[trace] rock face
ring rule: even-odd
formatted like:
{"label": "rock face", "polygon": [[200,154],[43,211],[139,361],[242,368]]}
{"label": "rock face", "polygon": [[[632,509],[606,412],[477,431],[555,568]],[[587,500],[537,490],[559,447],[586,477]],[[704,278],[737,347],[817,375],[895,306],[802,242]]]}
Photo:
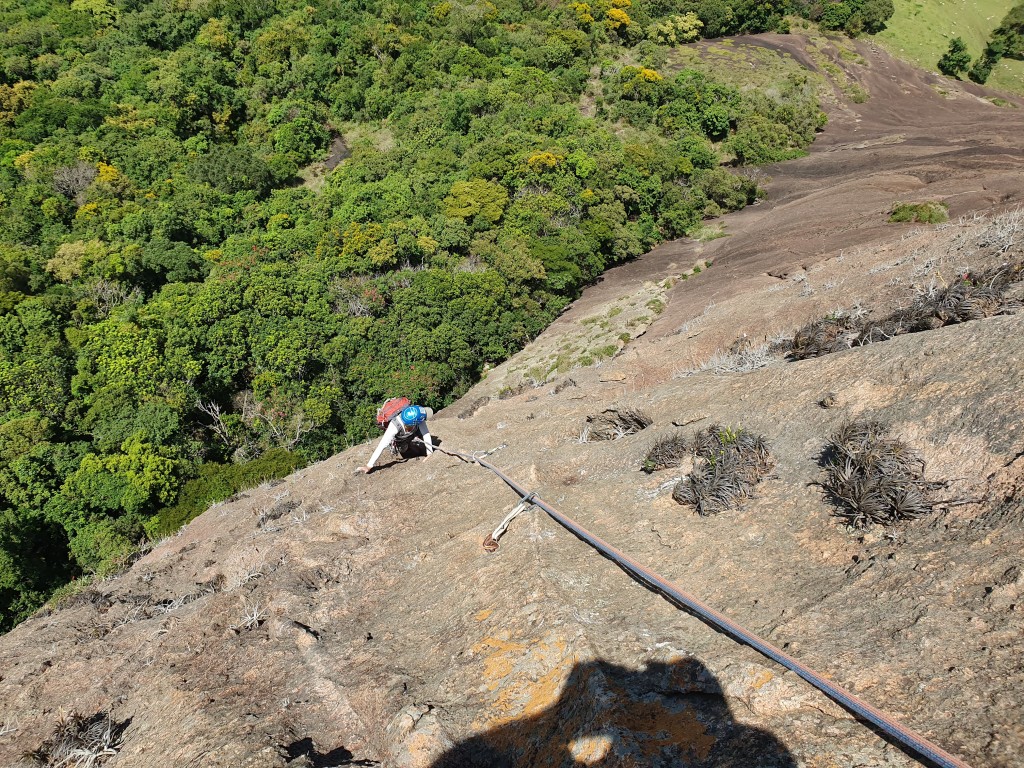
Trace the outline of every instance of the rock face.
{"label": "rock face", "polygon": [[[945,97],[924,76],[861,45],[866,64],[852,70],[873,95],[865,104],[836,104],[832,123],[810,157],[770,169],[769,200],[723,221],[730,236],[703,245],[674,243],[609,274],[531,346],[430,422],[443,448],[490,452],[490,460],[580,524],[976,767],[1024,766],[1024,670],[1018,654],[1024,619],[1023,314],[1008,314],[905,336],[803,362],[786,362],[764,342],[843,307],[881,315],[956,276],[1024,257],[1023,177],[1024,119],[944,82]],[[909,766],[916,761],[796,677],[647,591],[534,508],[516,518],[492,555],[480,543],[516,504],[516,495],[483,468],[445,455],[390,464],[367,476],[352,476],[371,450],[366,444],[213,508],[115,578],[95,584],[54,612],[42,612],[0,639],[0,764],[13,765],[52,735],[60,710],[109,714],[122,733],[110,766],[423,766]],[[855,416],[883,421],[926,460],[926,478],[945,481],[935,513],[892,528],[848,529],[820,488],[822,450],[831,431]],[[767,436],[774,472],[741,507],[703,518],[672,500],[672,489],[686,467],[645,474],[640,465],[655,439],[717,423]],[[653,298],[645,332],[601,364],[549,378],[536,372],[592,316],[612,323]],[[640,409],[654,420],[645,430],[600,441],[580,440],[586,420],[612,409]],[[895,199],[945,199],[953,222],[937,228],[884,223]],[[798,53],[796,40],[768,36],[753,42]],[[682,281],[678,276],[709,260],[714,265]]]}

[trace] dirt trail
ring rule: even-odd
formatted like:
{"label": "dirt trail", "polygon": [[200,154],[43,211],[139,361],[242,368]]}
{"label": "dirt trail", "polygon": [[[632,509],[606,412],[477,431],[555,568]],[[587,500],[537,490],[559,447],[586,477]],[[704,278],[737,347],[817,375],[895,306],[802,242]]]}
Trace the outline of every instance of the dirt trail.
{"label": "dirt trail", "polygon": [[[952,96],[937,94],[929,77],[859,43],[866,64],[843,64],[873,95],[865,104],[840,103],[809,157],[772,168],[767,201],[723,219],[730,236],[706,244],[670,243],[610,273],[527,349],[495,370],[463,399],[431,420],[431,430],[449,449],[484,450],[509,474],[603,538],[978,768],[1024,767],[1024,671],[1019,652],[1024,622],[1024,430],[1021,426],[1024,315],[995,316],[794,363],[764,353],[763,340],[844,307],[879,316],[964,272],[1024,258],[1024,214],[995,216],[1024,200],[1022,111],[998,108],[941,80]],[[52,734],[62,708],[110,715],[123,732],[119,754],[101,765],[137,768],[391,766],[395,768],[712,766],[905,768],[917,762],[789,673],[650,593],[535,510],[516,518],[495,554],[480,546],[517,499],[482,468],[443,456],[393,463],[368,476],[353,476],[372,448],[364,444],[211,509],[116,578],[97,583],[55,612],[43,611],[0,639],[0,765],[13,765]],[[910,524],[856,530],[846,527],[818,485],[827,436],[852,416],[882,420],[922,455],[928,479],[948,481],[950,506]],[[643,473],[640,466],[655,439],[719,423],[766,436],[775,468],[748,502],[712,517],[700,517],[671,498],[685,468]],[[586,417],[625,407],[644,410],[654,422],[640,433],[601,443],[582,439]],[[894,199],[949,201],[953,222],[937,227],[885,223]],[[614,357],[560,374],[546,374],[553,354],[570,360],[621,335]],[[802,53],[800,37],[764,36],[744,42]],[[673,279],[706,258],[715,265],[684,280]]]}

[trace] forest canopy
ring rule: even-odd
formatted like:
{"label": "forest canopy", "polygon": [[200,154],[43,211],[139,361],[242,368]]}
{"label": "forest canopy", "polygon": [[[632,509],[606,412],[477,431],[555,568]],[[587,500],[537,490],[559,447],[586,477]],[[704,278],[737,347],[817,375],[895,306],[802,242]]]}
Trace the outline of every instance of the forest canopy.
{"label": "forest canopy", "polygon": [[81,573],[104,573],[128,556],[140,539],[164,536],[216,500],[367,438],[377,403],[398,392],[438,409],[464,393],[486,368],[524,346],[604,270],[698,226],[702,219],[754,202],[759,190],[741,166],[798,156],[825,121],[809,81],[793,76],[770,91],[736,89],[701,73],[665,69],[665,48],[710,36],[787,28],[781,0],[594,0],[590,2],[317,0],[0,0],[0,163],[0,629],[8,629],[40,605],[55,588]]}

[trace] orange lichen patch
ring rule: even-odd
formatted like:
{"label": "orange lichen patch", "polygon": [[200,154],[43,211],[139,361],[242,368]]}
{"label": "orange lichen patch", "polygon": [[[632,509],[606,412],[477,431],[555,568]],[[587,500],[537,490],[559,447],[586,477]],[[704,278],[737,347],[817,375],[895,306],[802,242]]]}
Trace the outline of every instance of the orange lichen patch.
{"label": "orange lichen patch", "polygon": [[487,637],[472,646],[473,654],[479,654],[484,656],[484,669],[483,676],[488,682],[488,689],[493,691],[502,683],[503,679],[511,673],[515,666],[518,655],[527,648],[524,644],[495,637]]}
{"label": "orange lichen patch", "polygon": [[[591,724],[592,712],[587,705],[577,706],[578,700],[564,700],[566,685],[578,662],[575,656],[565,656],[565,642],[538,643],[527,657],[532,663],[547,664],[547,654],[558,653],[563,654],[552,669],[535,680],[527,678],[506,683],[482,721],[473,725],[487,730],[487,739],[499,752],[520,754],[519,764],[533,768],[564,765],[567,755],[571,753],[576,735],[585,733]],[[577,680],[576,685],[585,687],[585,681]],[[595,746],[592,757],[599,759]]]}
{"label": "orange lichen patch", "polygon": [[593,735],[574,740],[569,743],[569,751],[575,761],[584,765],[593,765],[604,759],[611,749],[612,745],[611,737],[604,735]]}
{"label": "orange lichen patch", "polygon": [[474,617],[475,620],[479,622],[485,621],[488,618],[493,614],[493,609],[485,609],[478,612]]}
{"label": "orange lichen patch", "polygon": [[[489,637],[476,644],[473,651],[484,654],[484,676],[489,691],[500,691],[490,711],[483,716],[481,726],[492,727],[523,717],[532,717],[556,701],[570,670],[577,660],[575,656],[569,655],[566,641],[559,638],[550,642],[538,641],[528,647],[521,643]],[[549,671],[537,675],[537,669]]]}
{"label": "orange lichen patch", "polygon": [[429,731],[414,730],[406,738],[404,745],[405,751],[414,761],[411,765],[425,766],[429,764],[431,756],[436,755],[438,747],[437,734]]}
{"label": "orange lichen patch", "polygon": [[638,744],[645,754],[654,757],[662,747],[673,745],[681,749],[688,749],[700,760],[706,759],[717,740],[710,734],[691,709],[686,709],[681,712],[671,711],[658,702],[645,702],[631,701],[628,707],[615,709],[612,720],[616,726],[635,735]]}
{"label": "orange lichen patch", "polygon": [[[552,670],[535,680],[526,679],[520,684],[515,683],[503,689],[495,703],[495,711],[500,713],[516,709],[518,703],[520,711],[511,717],[534,717],[557,701],[568,675],[576,661],[574,656],[563,657]],[[542,659],[546,658],[552,646],[543,643],[537,655]],[[554,644],[557,653],[565,654],[565,641],[559,641]],[[494,719],[501,720],[503,716],[499,715]]]}
{"label": "orange lichen patch", "polygon": [[754,690],[760,690],[765,685],[774,679],[774,674],[767,670],[763,670],[752,683],[751,686]]}

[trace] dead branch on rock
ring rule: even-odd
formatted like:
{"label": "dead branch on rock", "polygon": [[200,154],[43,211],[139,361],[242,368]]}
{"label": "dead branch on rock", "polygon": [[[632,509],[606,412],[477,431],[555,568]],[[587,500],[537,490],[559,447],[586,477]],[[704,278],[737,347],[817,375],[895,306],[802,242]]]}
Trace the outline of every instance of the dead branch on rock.
{"label": "dead branch on rock", "polygon": [[257,601],[250,602],[246,597],[243,602],[243,615],[238,624],[232,626],[231,629],[236,632],[243,630],[250,630],[258,627],[268,618],[268,611]]}

